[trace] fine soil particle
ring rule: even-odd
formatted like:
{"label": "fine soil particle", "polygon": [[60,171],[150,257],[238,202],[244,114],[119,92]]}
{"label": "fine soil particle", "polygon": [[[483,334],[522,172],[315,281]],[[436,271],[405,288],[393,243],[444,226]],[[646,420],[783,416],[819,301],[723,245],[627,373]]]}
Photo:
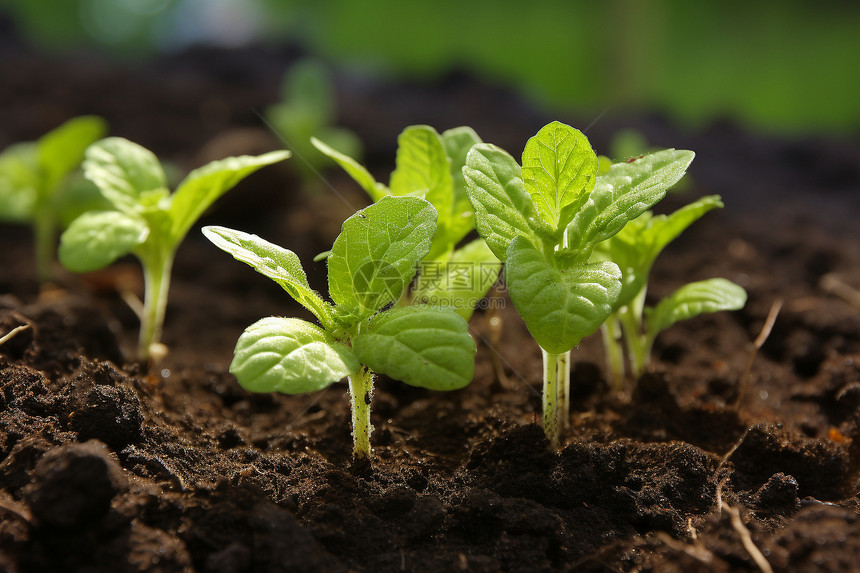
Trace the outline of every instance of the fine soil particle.
{"label": "fine soil particle", "polygon": [[[59,270],[57,286],[40,290],[34,279],[30,236],[20,227],[0,226],[0,335],[25,324],[30,326],[0,347],[0,568],[7,571],[155,572],[345,571],[760,571],[745,536],[775,571],[858,571],[860,436],[860,311],[849,295],[860,283],[860,246],[853,226],[860,211],[860,145],[824,138],[788,141],[751,135],[724,123],[691,135],[653,117],[622,122],[640,128],[652,144],[697,150],[688,191],[668,196],[661,210],[674,209],[703,194],[721,193],[727,208],[703,217],[657,261],[648,290],[654,300],[691,281],[720,275],[742,284],[751,296],[745,309],[677,324],[656,340],[653,370],[618,393],[607,388],[599,338],[587,338],[573,354],[573,408],[560,452],[550,452],[539,424],[540,353],[501,289],[504,308],[477,312],[470,325],[479,347],[474,383],[458,392],[434,393],[380,377],[373,398],[373,463],[353,466],[345,385],[304,396],[250,395],[227,372],[233,345],[244,327],[265,315],[304,315],[277,286],[220,252],[193,231],[178,253],[165,329],[170,356],[152,372],[128,359],[138,322],[113,286],[130,274],[139,293],[139,271],[131,258],[111,273],[76,278]],[[10,105],[0,107],[0,146],[39,134],[70,115],[91,111],[107,116],[114,133],[139,141],[185,168],[201,163],[194,153],[213,141],[236,146],[251,129],[259,146],[278,146],[260,127],[254,110],[275,100],[279,75],[295,52],[197,50],[129,71],[109,62],[85,57],[54,59],[37,56],[11,42],[0,67]],[[526,139],[548,120],[511,95],[458,74],[431,88],[340,80],[343,119],[368,143],[367,161],[374,173],[390,172],[397,132],[410,123],[428,122],[440,129],[471,123],[484,138],[518,153]],[[206,220],[256,233],[299,253],[314,287],[323,290],[326,265],[309,261],[330,246],[342,220],[367,201],[348,180],[334,172],[325,175],[340,195],[301,193],[287,164],[260,171],[218,204]],[[784,301],[772,332],[745,374],[752,344],[775,300]],[[588,135],[603,150],[619,120],[602,120]],[[489,328],[490,317],[502,319],[502,332]],[[587,125],[586,118],[563,118],[574,125]]]}

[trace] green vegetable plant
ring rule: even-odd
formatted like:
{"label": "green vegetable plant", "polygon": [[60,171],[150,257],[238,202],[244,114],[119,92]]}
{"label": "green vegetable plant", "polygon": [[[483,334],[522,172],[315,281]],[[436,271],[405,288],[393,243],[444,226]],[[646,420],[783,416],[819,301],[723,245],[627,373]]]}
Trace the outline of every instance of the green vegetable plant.
{"label": "green vegetable plant", "polygon": [[0,155],[0,219],[8,221],[30,223],[34,228],[37,277],[42,283],[52,278],[51,266],[55,257],[57,232],[71,217],[87,205],[91,205],[94,197],[91,186],[84,185],[72,175],[80,166],[86,147],[106,134],[107,126],[104,120],[95,116],[81,116],[67,121],[34,142],[18,143],[7,148]]}
{"label": "green vegetable plant", "polygon": [[87,272],[105,267],[121,256],[132,253],[140,260],[144,273],[145,293],[138,349],[138,359],[147,360],[160,339],[166,306],[172,265],[176,250],[190,228],[214,201],[244,178],[260,168],[289,157],[289,152],[277,151],[258,156],[231,157],[212,162],[189,173],[172,195],[168,190],[164,170],[154,154],[141,146],[122,138],[112,137],[98,141],[87,148],[83,167],[85,176],[95,184],[110,204],[108,209],[89,211],[74,220],[61,236],[59,258],[63,265],[75,272]]}
{"label": "green vegetable plant", "polygon": [[247,328],[237,342],[230,370],[244,388],[256,392],[306,393],[322,389],[348,376],[352,418],[354,453],[356,459],[370,458],[370,411],[375,373],[381,373],[410,385],[437,390],[451,390],[465,387],[473,377],[476,348],[465,319],[451,310],[418,305],[402,307],[393,306],[412,279],[420,262],[429,251],[436,228],[436,212],[430,203],[418,197],[385,197],[348,218],[332,247],[328,262],[328,288],[333,305],[311,289],[297,254],[253,235],[222,227],[204,227],[203,234],[218,247],[278,283],[285,291],[317,318],[319,325],[295,318],[266,317]]}
{"label": "green vegetable plant", "polygon": [[622,287],[622,273],[617,264],[610,261],[589,261],[595,246],[613,235],[664,197],[666,190],[681,178],[695,155],[691,151],[667,150],[647,155],[630,163],[614,164],[598,178],[598,159],[586,137],[579,131],[558,121],[544,127],[525,145],[521,167],[511,155],[496,146],[481,143],[471,147],[463,170],[469,198],[474,208],[477,230],[496,257],[505,262],[504,277],[510,298],[542,351],[544,368],[543,399],[543,425],[551,448],[557,448],[559,430],[558,407],[565,424],[568,418],[570,369],[569,352],[586,336],[595,332],[610,315]]}
{"label": "green vegetable plant", "polygon": [[388,186],[379,182],[357,161],[315,138],[311,141],[320,151],[334,160],[365,190],[372,200],[377,201],[387,196],[419,196],[429,201],[438,213],[437,229],[429,252],[422,262],[418,278],[411,289],[404,294],[399,304],[417,303],[452,308],[468,320],[478,303],[497,280],[501,264],[481,238],[459,245],[475,227],[474,211],[468,197],[462,168],[465,164],[468,151],[482,139],[470,128],[463,126],[447,130],[440,134],[432,127],[425,125],[415,125],[406,128],[399,136],[395,168],[391,175]]}
{"label": "green vegetable plant", "polygon": [[327,160],[318,153],[310,143],[310,137],[318,137],[330,143],[335,149],[352,156],[360,155],[362,148],[359,138],[351,131],[334,125],[336,118],[336,103],[331,74],[322,63],[313,59],[304,59],[293,64],[284,75],[281,87],[281,101],[268,107],[265,111],[265,115],[271,126],[287,143],[299,160],[293,163],[307,188],[313,186]]}
{"label": "green vegetable plant", "polygon": [[609,372],[614,388],[621,389],[625,373],[624,359],[620,341],[622,334],[627,347],[632,376],[639,378],[649,366],[651,351],[657,335],[676,322],[694,317],[703,313],[740,309],[744,306],[747,296],[743,288],[725,279],[717,278],[687,284],[659,302],[655,307],[645,307],[645,301],[648,278],[653,263],[662,250],[688,227],[711,209],[724,207],[718,195],[706,196],[667,215],[653,215],[649,210],[629,223],[616,235],[597,245],[592,256],[592,261],[612,261],[619,265],[623,276],[621,292],[613,305],[612,314],[601,327]]}

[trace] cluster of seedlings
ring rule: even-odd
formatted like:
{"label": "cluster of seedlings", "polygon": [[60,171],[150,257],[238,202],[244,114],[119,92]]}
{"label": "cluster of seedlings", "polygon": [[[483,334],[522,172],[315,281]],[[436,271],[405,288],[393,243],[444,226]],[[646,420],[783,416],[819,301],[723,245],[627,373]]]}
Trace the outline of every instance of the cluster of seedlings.
{"label": "cluster of seedlings", "polygon": [[[267,317],[248,327],[238,340],[229,370],[244,388],[254,392],[306,393],[319,390],[346,377],[349,381],[355,458],[369,458],[374,372],[408,384],[435,390],[458,390],[472,381],[476,346],[468,330],[468,318],[502,272],[509,296],[543,354],[543,426],[551,449],[558,448],[560,427],[569,421],[570,353],[584,337],[602,330],[609,378],[620,389],[625,377],[625,361],[634,379],[646,371],[655,336],[676,322],[704,313],[743,308],[747,296],[742,288],[721,277],[685,285],[652,307],[644,306],[650,267],[663,248],[709,210],[723,206],[718,196],[706,196],[668,215],[653,215],[650,211],[683,176],[695,155],[690,151],[669,149],[618,162],[597,156],[583,133],[560,122],[549,123],[527,142],[520,162],[499,147],[483,142],[473,130],[464,126],[440,133],[428,126],[409,126],[399,137],[395,168],[387,185],[377,181],[358,161],[313,137],[312,145],[342,167],[375,201],[346,220],[330,251],[320,255],[328,264],[328,300],[311,288],[297,254],[249,233],[212,225],[202,231],[213,244],[270,278],[317,318],[317,324],[295,318]],[[34,223],[41,279],[48,280],[57,227],[63,228],[58,259],[71,271],[84,272],[104,267],[125,254],[135,254],[142,264],[145,280],[138,359],[156,360],[175,250],[199,217],[215,200],[253,171],[287,158],[287,151],[222,159],[192,171],[171,194],[160,162],[150,151],[125,139],[104,136],[105,122],[92,116],[72,120],[35,142],[13,146],[0,154],[0,217]],[[73,175],[82,161],[83,179]],[[58,196],[81,199],[61,203]]]}

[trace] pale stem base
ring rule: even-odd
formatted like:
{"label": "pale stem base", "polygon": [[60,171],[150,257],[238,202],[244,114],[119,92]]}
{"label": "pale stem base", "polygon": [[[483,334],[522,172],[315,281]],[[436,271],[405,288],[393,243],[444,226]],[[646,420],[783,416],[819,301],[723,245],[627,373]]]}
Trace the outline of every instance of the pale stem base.
{"label": "pale stem base", "polygon": [[348,377],[350,393],[353,435],[353,454],[356,459],[369,459],[371,455],[370,436],[373,429],[370,420],[370,407],[373,391],[373,372],[363,366],[359,371]]}
{"label": "pale stem base", "polygon": [[625,373],[625,367],[623,351],[621,344],[621,332],[618,320],[613,314],[601,327],[601,331],[606,359],[606,364],[608,377],[612,386],[615,390],[621,390],[623,386],[623,382]]}
{"label": "pale stem base", "polygon": [[145,297],[138,348],[138,359],[145,361],[149,359],[152,346],[160,341],[166,309],[173,258],[172,255],[159,263],[154,261],[150,264],[143,263],[145,290]]}
{"label": "pale stem base", "polygon": [[561,430],[569,427],[570,407],[570,351],[557,355],[556,363],[557,369],[557,386],[558,406],[560,425]]}
{"label": "pale stem base", "polygon": [[631,372],[635,379],[639,379],[645,372],[650,364],[650,348],[643,327],[643,316],[646,291],[644,287],[629,304],[621,308],[617,313],[627,346]]}
{"label": "pale stem base", "polygon": [[646,348],[645,336],[642,331],[642,325],[640,319],[632,312],[628,309],[623,309],[619,313],[619,319],[627,346],[631,372],[634,378],[637,379],[643,375],[649,366],[650,360],[649,352]]}
{"label": "pale stem base", "polygon": [[557,451],[559,443],[559,431],[557,414],[558,384],[558,358],[560,355],[550,353],[542,349],[544,375],[543,392],[543,426],[551,451]]}

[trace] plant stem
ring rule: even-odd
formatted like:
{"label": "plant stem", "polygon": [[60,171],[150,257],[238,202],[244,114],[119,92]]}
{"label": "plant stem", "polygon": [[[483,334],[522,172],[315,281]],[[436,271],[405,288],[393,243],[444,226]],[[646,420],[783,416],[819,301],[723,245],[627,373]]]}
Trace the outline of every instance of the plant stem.
{"label": "plant stem", "polygon": [[618,315],[628,349],[628,354],[630,362],[631,373],[635,379],[640,378],[647,368],[649,364],[649,357],[647,351],[643,332],[642,334],[641,320],[636,317],[629,307],[624,307],[618,313]]}
{"label": "plant stem", "polygon": [[167,302],[173,258],[172,254],[165,257],[141,258],[144,276],[145,290],[145,295],[138,348],[138,356],[140,360],[148,360],[152,346],[160,341]]}
{"label": "plant stem", "polygon": [[558,355],[550,353],[543,349],[542,350],[544,373],[543,398],[543,425],[545,433],[552,451],[558,450],[559,436],[559,432],[557,414],[557,396]]}
{"label": "plant stem", "polygon": [[353,453],[355,459],[369,459],[371,455],[370,436],[373,428],[370,422],[370,406],[373,390],[373,372],[365,366],[348,377],[351,401],[352,424],[353,430]]}
{"label": "plant stem", "polygon": [[569,425],[570,401],[570,351],[557,355],[556,361],[557,375],[557,392],[560,424],[560,428],[565,430]]}
{"label": "plant stem", "polygon": [[37,213],[34,222],[36,270],[38,279],[42,284],[50,280],[53,274],[51,269],[55,254],[56,248],[56,233],[53,215],[49,208],[37,208]]}
{"label": "plant stem", "polygon": [[607,371],[612,387],[618,391],[622,388],[625,371],[625,367],[622,347],[620,342],[621,334],[619,322],[617,317],[614,313],[601,326],[601,330],[606,358]]}

